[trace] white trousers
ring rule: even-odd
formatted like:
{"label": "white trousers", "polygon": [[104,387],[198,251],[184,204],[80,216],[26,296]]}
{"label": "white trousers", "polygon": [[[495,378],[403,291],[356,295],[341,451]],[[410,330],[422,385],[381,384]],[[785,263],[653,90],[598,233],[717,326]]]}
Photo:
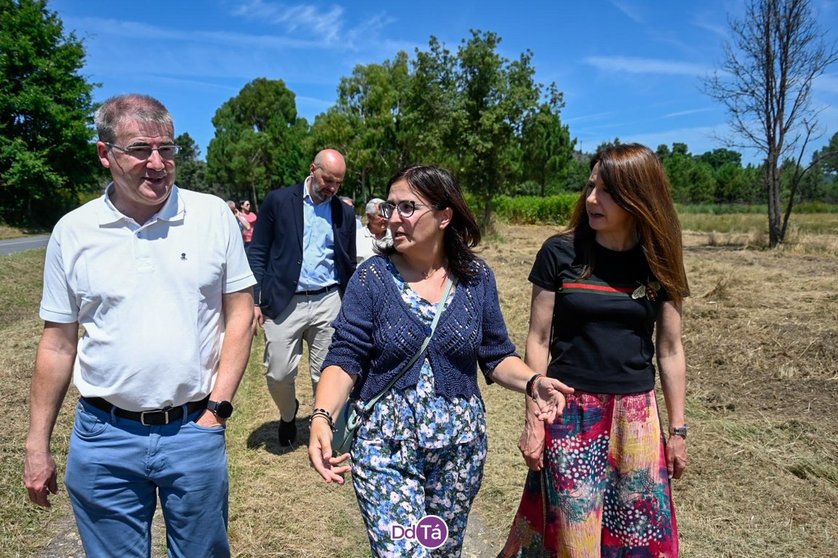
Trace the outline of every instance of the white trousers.
{"label": "white trousers", "polygon": [[273,320],[265,318],[264,327],[266,339],[264,361],[266,368],[266,378],[269,391],[280,412],[281,419],[287,422],[295,419],[296,399],[296,390],[295,383],[299,365],[303,352],[303,339],[309,348],[309,369],[314,393],[320,377],[321,368],[329,347],[333,331],[332,324],[339,311],[341,302],[338,289],[326,293],[314,295],[296,294],[282,313]]}

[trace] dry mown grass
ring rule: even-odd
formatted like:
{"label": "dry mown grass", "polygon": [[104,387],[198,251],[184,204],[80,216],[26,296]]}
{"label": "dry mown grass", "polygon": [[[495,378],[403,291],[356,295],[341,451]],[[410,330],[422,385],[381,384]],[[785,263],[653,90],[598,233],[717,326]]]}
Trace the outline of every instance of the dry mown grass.
{"label": "dry mown grass", "polygon": [[46,234],[49,232],[39,229],[26,229],[10,226],[0,223],[0,240],[5,240],[23,237],[34,234]]}
{"label": "dry mown grass", "polygon": [[[684,478],[673,483],[685,557],[699,558],[780,556],[788,554],[821,557],[833,556],[838,527],[834,512],[838,504],[838,445],[832,431],[838,417],[838,322],[838,242],[830,235],[799,235],[796,245],[777,251],[756,250],[748,232],[741,236],[704,233],[685,233],[687,268],[693,293],[684,307],[684,336],[688,359],[688,405],[690,466]],[[309,467],[305,446],[283,451],[275,444],[276,414],[261,375],[261,342],[256,342],[248,373],[237,398],[237,413],[228,431],[231,477],[230,534],[236,556],[367,556],[366,539],[350,487],[324,486]],[[36,556],[69,515],[65,495],[54,498],[55,508],[50,513],[28,506],[20,478],[28,382],[40,323],[37,316],[42,250],[5,258],[0,273],[0,329],[5,339],[0,356],[0,397],[14,410],[2,441],[0,529],[6,556]],[[484,483],[473,512],[479,515],[489,549],[501,547],[519,499],[526,470],[515,446],[522,422],[522,397],[494,386],[483,389],[489,414],[490,452]],[[496,271],[505,315],[516,345],[524,347],[531,285],[526,280],[537,247],[556,229],[548,227],[501,227],[499,237],[487,240],[481,254]],[[63,460],[72,408],[66,403],[56,431],[54,449]],[[301,409],[307,409],[311,393],[301,371]],[[301,438],[307,438],[307,410],[298,416]]]}

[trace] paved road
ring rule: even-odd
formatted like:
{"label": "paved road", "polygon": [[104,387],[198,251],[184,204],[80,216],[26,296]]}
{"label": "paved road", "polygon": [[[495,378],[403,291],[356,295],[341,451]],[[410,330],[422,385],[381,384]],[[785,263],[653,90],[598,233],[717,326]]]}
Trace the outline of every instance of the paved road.
{"label": "paved road", "polygon": [[48,243],[49,235],[40,235],[28,237],[18,238],[7,240],[0,240],[0,255],[6,255],[18,252],[45,247]]}

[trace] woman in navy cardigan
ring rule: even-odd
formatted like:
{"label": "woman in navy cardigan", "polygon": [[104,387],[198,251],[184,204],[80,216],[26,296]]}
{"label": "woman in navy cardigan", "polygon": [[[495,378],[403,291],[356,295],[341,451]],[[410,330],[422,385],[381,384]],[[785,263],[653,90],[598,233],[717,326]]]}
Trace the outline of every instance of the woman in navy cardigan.
{"label": "woman in navy cardigan", "polygon": [[[361,264],[347,287],[317,392],[311,422],[309,453],[313,466],[326,482],[344,483],[343,474],[350,470],[374,556],[431,556],[459,556],[470,508],[480,486],[487,448],[485,410],[477,383],[477,364],[488,382],[531,395],[544,421],[551,422],[561,415],[568,386],[530,370],[516,354],[504,323],[493,272],[472,250],[480,240],[480,231],[452,175],[437,167],[415,166],[402,170],[391,179],[383,212],[393,236],[393,247]],[[351,448],[352,466],[346,464],[349,453],[332,457],[332,418],[340,413],[348,395],[358,408],[379,393],[422,346],[450,278],[456,283],[446,301],[429,347],[365,417]]]}

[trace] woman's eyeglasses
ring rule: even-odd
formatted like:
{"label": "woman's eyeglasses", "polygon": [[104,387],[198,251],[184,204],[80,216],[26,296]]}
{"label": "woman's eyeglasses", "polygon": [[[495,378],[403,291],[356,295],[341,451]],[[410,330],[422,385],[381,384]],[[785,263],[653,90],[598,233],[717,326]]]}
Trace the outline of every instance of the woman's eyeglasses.
{"label": "woman's eyeglasses", "polygon": [[381,214],[387,219],[391,218],[395,210],[402,218],[407,218],[412,216],[417,208],[430,207],[430,206],[412,201],[413,200],[405,200],[397,203],[385,202],[381,205]]}

